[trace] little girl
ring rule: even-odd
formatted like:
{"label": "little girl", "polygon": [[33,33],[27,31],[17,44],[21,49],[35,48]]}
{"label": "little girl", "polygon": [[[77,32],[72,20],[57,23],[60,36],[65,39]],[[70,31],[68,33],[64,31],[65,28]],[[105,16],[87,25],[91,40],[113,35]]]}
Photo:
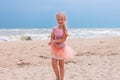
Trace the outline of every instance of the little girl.
{"label": "little girl", "polygon": [[[64,80],[64,60],[67,60],[73,58],[73,50],[65,44],[65,41],[67,38],[68,37],[67,30],[65,23],[66,21],[66,17],[64,13],[61,12],[56,15],[56,19],[58,24],[55,28],[54,26],[51,33],[51,38],[49,43],[48,44],[50,45],[52,53],[51,52],[52,58],[52,66],[56,76],[56,80]],[[58,66],[59,64],[59,68]]]}

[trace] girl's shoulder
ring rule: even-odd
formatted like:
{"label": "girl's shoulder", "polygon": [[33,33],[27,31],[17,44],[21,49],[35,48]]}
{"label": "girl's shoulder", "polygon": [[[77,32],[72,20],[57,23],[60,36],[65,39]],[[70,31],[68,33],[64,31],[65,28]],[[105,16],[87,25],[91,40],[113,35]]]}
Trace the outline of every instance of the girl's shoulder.
{"label": "girl's shoulder", "polygon": [[52,29],[52,30],[56,30],[57,28],[55,25]]}
{"label": "girl's shoulder", "polygon": [[54,33],[56,31],[57,27],[56,26],[52,28],[52,32]]}
{"label": "girl's shoulder", "polygon": [[57,29],[57,26],[55,26],[51,29],[54,30],[52,29]]}

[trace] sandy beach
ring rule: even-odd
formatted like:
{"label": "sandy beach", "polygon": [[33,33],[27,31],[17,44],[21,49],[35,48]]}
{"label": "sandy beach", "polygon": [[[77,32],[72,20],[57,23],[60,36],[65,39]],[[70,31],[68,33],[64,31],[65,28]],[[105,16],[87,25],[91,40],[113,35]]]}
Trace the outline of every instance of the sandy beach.
{"label": "sandy beach", "polygon": [[[66,42],[67,44],[75,50],[77,54],[75,54],[74,59],[67,62],[65,62],[65,80],[120,80],[120,37],[112,37],[110,38],[101,38],[81,39],[68,39]],[[49,42],[47,41],[14,41],[12,42],[1,42],[0,45],[0,80],[55,80],[55,76],[52,69],[51,64],[50,53],[50,49],[47,43]]]}

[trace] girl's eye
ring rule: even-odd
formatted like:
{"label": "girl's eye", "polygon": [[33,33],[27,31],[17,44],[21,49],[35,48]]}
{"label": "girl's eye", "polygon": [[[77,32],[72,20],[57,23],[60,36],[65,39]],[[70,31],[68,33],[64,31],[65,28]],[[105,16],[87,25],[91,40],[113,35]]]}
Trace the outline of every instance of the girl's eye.
{"label": "girl's eye", "polygon": [[63,19],[56,19],[59,21],[63,21],[65,19],[61,18]]}
{"label": "girl's eye", "polygon": [[63,21],[63,19],[60,20]]}

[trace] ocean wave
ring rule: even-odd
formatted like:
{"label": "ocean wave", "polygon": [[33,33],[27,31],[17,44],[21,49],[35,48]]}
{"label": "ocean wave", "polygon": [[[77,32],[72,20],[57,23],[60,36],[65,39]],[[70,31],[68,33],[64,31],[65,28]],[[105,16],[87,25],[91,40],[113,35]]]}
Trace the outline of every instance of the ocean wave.
{"label": "ocean wave", "polygon": [[[15,41],[30,40],[35,40],[33,41],[38,40],[49,40],[50,38],[51,29],[0,29],[0,42],[11,41]],[[78,38],[92,38],[107,37],[120,36],[120,30],[118,27],[117,29],[115,28],[110,29],[100,28],[95,28],[91,29],[86,28],[82,29],[69,29],[69,34],[72,36],[69,36],[69,39]]]}

